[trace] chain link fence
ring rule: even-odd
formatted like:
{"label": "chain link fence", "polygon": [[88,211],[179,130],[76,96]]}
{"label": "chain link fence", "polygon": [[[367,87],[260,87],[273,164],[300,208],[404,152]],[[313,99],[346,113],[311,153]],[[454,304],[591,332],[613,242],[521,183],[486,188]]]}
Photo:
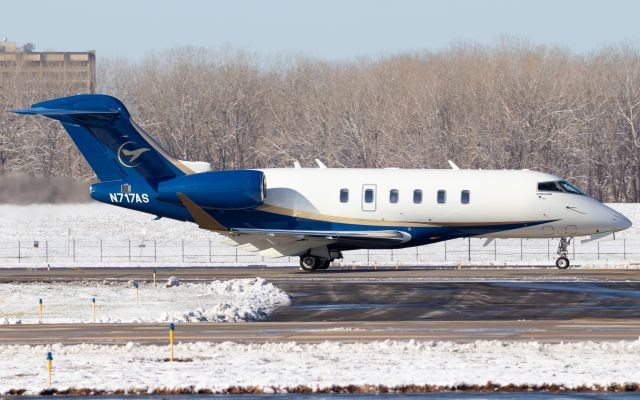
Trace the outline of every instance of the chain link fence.
{"label": "chain link fence", "polygon": [[[230,264],[253,265],[297,265],[298,257],[287,257],[272,259],[224,245],[217,240],[145,240],[141,239],[119,240],[89,240],[69,238],[65,240],[52,239],[24,241],[0,242],[0,261],[6,264],[129,264],[204,264],[219,265]],[[485,239],[466,238],[447,241],[430,245],[396,250],[361,250],[344,252],[344,258],[340,263],[420,265],[442,263],[486,264],[490,263],[547,264],[557,258],[558,239],[497,239],[487,244]],[[640,262],[640,239],[621,238],[614,241],[582,244],[574,239],[569,247],[569,257],[580,262]]]}

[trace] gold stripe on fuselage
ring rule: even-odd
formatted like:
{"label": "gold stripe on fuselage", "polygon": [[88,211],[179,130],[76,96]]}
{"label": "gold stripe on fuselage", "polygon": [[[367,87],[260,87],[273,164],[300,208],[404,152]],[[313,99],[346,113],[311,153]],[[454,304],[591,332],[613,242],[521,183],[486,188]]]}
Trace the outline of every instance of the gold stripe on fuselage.
{"label": "gold stripe on fuselage", "polygon": [[266,204],[257,208],[257,210],[275,214],[321,221],[330,222],[360,225],[378,226],[423,227],[450,227],[473,226],[484,226],[505,225],[534,223],[540,221],[503,221],[481,222],[426,222],[404,221],[391,221],[335,216],[309,212],[298,210],[279,207]]}

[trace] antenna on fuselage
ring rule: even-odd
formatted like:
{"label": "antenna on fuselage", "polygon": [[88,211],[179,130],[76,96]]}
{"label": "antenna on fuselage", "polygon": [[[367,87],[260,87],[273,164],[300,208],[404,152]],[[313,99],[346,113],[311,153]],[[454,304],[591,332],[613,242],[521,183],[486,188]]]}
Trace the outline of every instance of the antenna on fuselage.
{"label": "antenna on fuselage", "polygon": [[451,167],[451,169],[455,170],[459,170],[460,168],[451,160],[447,160]]}

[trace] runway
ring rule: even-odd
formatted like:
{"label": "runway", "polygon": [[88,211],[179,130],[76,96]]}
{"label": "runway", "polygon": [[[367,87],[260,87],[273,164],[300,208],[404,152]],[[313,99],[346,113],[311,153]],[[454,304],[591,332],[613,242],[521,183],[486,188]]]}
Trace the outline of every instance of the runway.
{"label": "runway", "polygon": [[[472,342],[478,340],[500,340],[549,342],[621,340],[637,340],[640,332],[640,319],[624,320],[607,319],[603,320],[504,321],[400,321],[378,322],[284,322],[234,323],[202,323],[176,324],[176,342],[196,342],[200,341],[215,342],[231,341],[236,342],[320,342],[327,341],[354,342],[384,340],[411,340]],[[51,344],[56,343],[73,344],[84,343],[107,344],[124,344],[128,342],[136,342],[146,344],[167,344],[169,335],[168,324],[98,324],[66,325],[43,324],[39,325],[10,325],[0,326],[0,344]]]}
{"label": "runway", "polygon": [[225,279],[261,277],[273,282],[290,281],[368,281],[403,282],[420,280],[425,281],[489,281],[598,281],[640,281],[640,269],[582,269],[576,268],[561,270],[554,267],[524,266],[512,269],[489,266],[483,267],[431,267],[415,266],[396,269],[392,267],[380,268],[361,267],[339,268],[322,271],[306,272],[294,267],[164,267],[156,268],[134,267],[94,268],[0,268],[0,282],[59,282],[83,280],[101,280],[124,281],[132,280],[151,281],[154,268],[157,272],[157,279],[162,280],[175,275],[184,281],[203,281],[215,279]]}

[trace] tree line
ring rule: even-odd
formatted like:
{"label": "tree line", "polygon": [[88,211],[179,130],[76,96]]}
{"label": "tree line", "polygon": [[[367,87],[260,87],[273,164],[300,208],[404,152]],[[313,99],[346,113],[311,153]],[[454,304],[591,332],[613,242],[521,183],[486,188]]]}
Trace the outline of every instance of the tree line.
{"label": "tree line", "polygon": [[[358,167],[447,168],[449,158],[462,168],[542,170],[567,178],[598,199],[613,202],[640,202],[640,49],[631,45],[614,45],[586,54],[575,54],[566,49],[505,40],[491,46],[460,42],[436,52],[405,53],[379,58],[366,58],[332,62],[293,56],[265,60],[241,50],[184,47],[150,55],[139,61],[116,59],[98,59],[98,91],[119,97],[127,106],[138,123],[179,159],[209,161],[215,169],[230,169],[291,166],[295,159],[312,168],[316,157],[330,167]],[[92,180],[93,174],[60,125],[41,118],[29,118],[0,111],[0,172],[41,176],[57,175]],[[72,85],[63,79],[35,82],[17,75],[0,80],[0,107],[5,110],[72,93]]]}

